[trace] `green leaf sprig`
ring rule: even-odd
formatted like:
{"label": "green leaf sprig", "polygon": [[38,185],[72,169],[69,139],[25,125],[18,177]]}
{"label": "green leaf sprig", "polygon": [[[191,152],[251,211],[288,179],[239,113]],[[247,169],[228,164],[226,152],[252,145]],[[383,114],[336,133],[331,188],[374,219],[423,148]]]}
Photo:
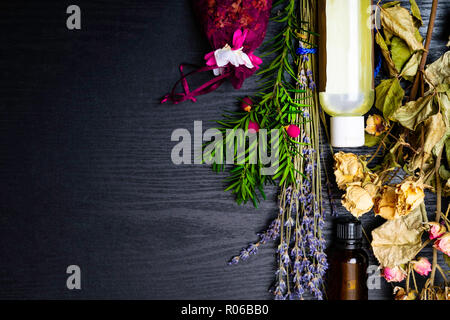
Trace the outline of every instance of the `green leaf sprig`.
{"label": "green leaf sprig", "polygon": [[[253,100],[251,111],[228,112],[224,114],[222,119],[216,122],[221,126],[217,129],[224,135],[228,129],[238,130],[237,129],[247,130],[250,121],[257,123],[260,128],[270,130],[274,129],[279,130],[279,140],[277,145],[271,145],[275,142],[269,136],[268,146],[279,149],[278,167],[273,176],[261,175],[261,169],[265,167],[258,158],[258,163],[250,163],[236,164],[238,159],[248,159],[255,146],[250,145],[246,142],[244,154],[235,147],[234,152],[235,164],[230,168],[225,165],[225,161],[216,162],[212,161],[216,155],[215,151],[211,152],[209,159],[215,172],[219,172],[228,169],[231,175],[226,179],[227,185],[226,191],[231,191],[236,197],[236,203],[241,204],[251,200],[256,207],[259,201],[259,194],[265,199],[264,188],[265,183],[273,183],[277,180],[280,185],[295,183],[297,170],[292,159],[298,154],[298,145],[305,144],[288,136],[284,128],[298,119],[310,105],[301,101],[309,97],[303,96],[301,100],[298,95],[307,91],[298,88],[296,71],[299,59],[296,53],[296,49],[300,40],[307,44],[306,40],[299,37],[299,23],[295,0],[280,0],[272,5],[277,14],[270,20],[280,25],[281,31],[263,45],[263,55],[268,61],[258,73],[259,77],[258,82],[260,87]],[[212,143],[224,144],[217,150],[225,150],[228,142],[224,141],[206,143],[205,147]],[[311,121],[307,119],[303,121]]]}

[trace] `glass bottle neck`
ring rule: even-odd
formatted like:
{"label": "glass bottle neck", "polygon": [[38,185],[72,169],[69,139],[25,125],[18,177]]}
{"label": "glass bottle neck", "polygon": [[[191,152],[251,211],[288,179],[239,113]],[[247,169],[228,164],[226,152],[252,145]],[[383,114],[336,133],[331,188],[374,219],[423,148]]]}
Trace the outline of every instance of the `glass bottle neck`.
{"label": "glass bottle neck", "polygon": [[350,250],[355,249],[359,249],[362,247],[362,243],[361,240],[338,240],[337,243],[337,247],[341,249],[346,249]]}

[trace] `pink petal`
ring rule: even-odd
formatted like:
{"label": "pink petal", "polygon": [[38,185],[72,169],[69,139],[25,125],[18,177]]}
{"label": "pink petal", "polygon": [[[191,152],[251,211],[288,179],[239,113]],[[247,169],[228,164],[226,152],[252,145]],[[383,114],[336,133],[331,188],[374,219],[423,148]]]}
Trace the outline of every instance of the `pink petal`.
{"label": "pink petal", "polygon": [[247,30],[244,31],[244,33],[242,33],[241,29],[238,29],[234,32],[233,37],[233,49],[236,50],[241,48],[242,47],[245,40],[247,34]]}
{"label": "pink petal", "polygon": [[214,51],[212,51],[210,52],[206,54],[205,53],[204,59],[207,60],[212,56],[214,56]]}
{"label": "pink petal", "polygon": [[205,55],[206,65],[208,66],[212,66],[216,65],[216,60],[214,55],[214,51],[211,52]]}
{"label": "pink petal", "polygon": [[250,59],[252,63],[255,67],[257,67],[262,63],[262,59],[257,56],[256,57],[253,53],[249,53],[248,56]]}

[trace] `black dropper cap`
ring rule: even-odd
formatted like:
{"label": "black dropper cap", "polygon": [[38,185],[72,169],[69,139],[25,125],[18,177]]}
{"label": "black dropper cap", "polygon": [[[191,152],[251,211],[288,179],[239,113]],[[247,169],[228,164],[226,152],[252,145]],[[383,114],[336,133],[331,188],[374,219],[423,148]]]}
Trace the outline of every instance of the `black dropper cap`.
{"label": "black dropper cap", "polygon": [[361,247],[362,235],[362,227],[360,221],[354,218],[350,218],[344,217],[346,218],[339,218],[336,220],[337,228],[337,240],[339,245],[349,249]]}

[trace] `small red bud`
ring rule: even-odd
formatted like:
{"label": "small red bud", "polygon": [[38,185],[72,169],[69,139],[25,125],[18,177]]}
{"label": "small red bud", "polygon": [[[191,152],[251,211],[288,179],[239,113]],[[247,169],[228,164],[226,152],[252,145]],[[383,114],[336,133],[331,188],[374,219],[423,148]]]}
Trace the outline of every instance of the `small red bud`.
{"label": "small red bud", "polygon": [[259,127],[258,123],[257,123],[253,121],[249,121],[248,128],[248,132],[251,133],[255,133],[259,131]]}
{"label": "small red bud", "polygon": [[250,111],[252,107],[253,102],[252,101],[249,97],[245,97],[241,102],[241,106],[242,110],[247,111],[245,112],[250,112]]}
{"label": "small red bud", "polygon": [[286,130],[288,135],[293,138],[297,138],[300,134],[300,128],[298,126],[294,125],[289,125],[285,127]]}

